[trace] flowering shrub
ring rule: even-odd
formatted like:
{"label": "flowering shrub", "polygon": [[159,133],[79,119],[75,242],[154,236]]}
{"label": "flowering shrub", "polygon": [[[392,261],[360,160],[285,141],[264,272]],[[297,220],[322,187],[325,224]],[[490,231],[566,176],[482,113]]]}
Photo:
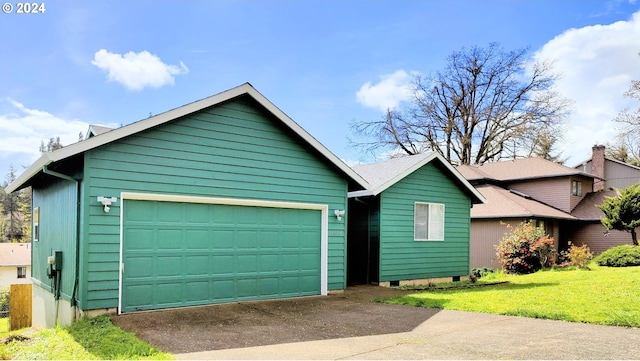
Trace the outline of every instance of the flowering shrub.
{"label": "flowering shrub", "polygon": [[569,266],[573,266],[579,268],[587,268],[587,262],[594,257],[592,253],[587,245],[583,245],[579,247],[574,245],[570,243],[570,247],[568,251],[562,252],[564,257],[566,258]]}
{"label": "flowering shrub", "polygon": [[522,222],[514,229],[511,234],[504,237],[496,248],[497,252],[497,257],[500,262],[502,269],[507,273],[523,274],[532,273],[542,268],[551,266],[555,260],[556,253],[553,245],[554,243],[553,238],[546,235],[543,228],[537,227],[530,222]]}

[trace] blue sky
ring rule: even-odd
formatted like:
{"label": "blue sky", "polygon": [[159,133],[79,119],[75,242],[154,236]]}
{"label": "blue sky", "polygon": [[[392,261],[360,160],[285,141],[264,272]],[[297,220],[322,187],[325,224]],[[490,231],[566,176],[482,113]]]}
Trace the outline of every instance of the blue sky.
{"label": "blue sky", "polygon": [[4,178],[11,163],[20,172],[37,158],[40,142],[59,135],[64,145],[75,142],[91,123],[117,127],[137,121],[248,82],[345,162],[374,161],[348,145],[350,122],[380,118],[385,107],[401,105],[406,99],[406,87],[413,73],[429,73],[441,69],[448,55],[464,47],[500,42],[507,51],[529,46],[531,60],[553,59],[563,78],[556,85],[560,92],[574,101],[573,113],[567,122],[561,150],[571,166],[589,157],[592,144],[612,142],[616,126],[610,121],[623,107],[635,105],[621,96],[633,79],[640,79],[640,1],[539,0],[517,1],[329,1],[44,1],[46,12],[35,14],[0,13],[1,54],[0,65],[0,178]]}

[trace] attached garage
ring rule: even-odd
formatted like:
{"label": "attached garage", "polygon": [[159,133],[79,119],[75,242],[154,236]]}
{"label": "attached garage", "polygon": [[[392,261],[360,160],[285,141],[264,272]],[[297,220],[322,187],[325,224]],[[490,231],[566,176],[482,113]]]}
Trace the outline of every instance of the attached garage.
{"label": "attached garage", "polygon": [[326,227],[327,207],[322,205],[229,199],[140,194],[123,194],[121,256],[122,260],[120,312],[127,312],[218,303],[326,294]]}
{"label": "attached garage", "polygon": [[[78,317],[106,313],[121,313],[230,302],[322,295],[346,288],[346,244],[348,191],[366,189],[367,182],[255,89],[249,83],[116,129],[91,130],[85,140],[43,155],[7,189],[13,191],[29,186],[33,188],[33,207],[39,209],[38,238],[33,247],[33,270],[34,298],[42,301],[34,306],[34,326],[66,325]],[[52,287],[47,260],[54,251],[62,253],[63,263],[59,281]]]}

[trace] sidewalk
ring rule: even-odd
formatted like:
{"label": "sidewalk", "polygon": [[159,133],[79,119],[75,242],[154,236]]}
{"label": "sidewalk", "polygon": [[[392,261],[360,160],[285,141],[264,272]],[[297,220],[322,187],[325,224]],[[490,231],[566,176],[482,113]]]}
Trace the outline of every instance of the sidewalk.
{"label": "sidewalk", "polygon": [[567,322],[444,310],[439,312],[409,332],[293,343],[254,347],[207,351],[174,355],[179,359],[385,359],[640,359],[640,329],[593,325]]}

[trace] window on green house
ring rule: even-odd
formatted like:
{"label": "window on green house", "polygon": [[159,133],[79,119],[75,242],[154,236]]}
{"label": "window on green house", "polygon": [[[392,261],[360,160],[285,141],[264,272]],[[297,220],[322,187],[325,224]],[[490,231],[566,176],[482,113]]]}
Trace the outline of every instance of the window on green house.
{"label": "window on green house", "polygon": [[440,241],[444,240],[444,204],[415,202],[414,207],[414,240],[419,241]]}

